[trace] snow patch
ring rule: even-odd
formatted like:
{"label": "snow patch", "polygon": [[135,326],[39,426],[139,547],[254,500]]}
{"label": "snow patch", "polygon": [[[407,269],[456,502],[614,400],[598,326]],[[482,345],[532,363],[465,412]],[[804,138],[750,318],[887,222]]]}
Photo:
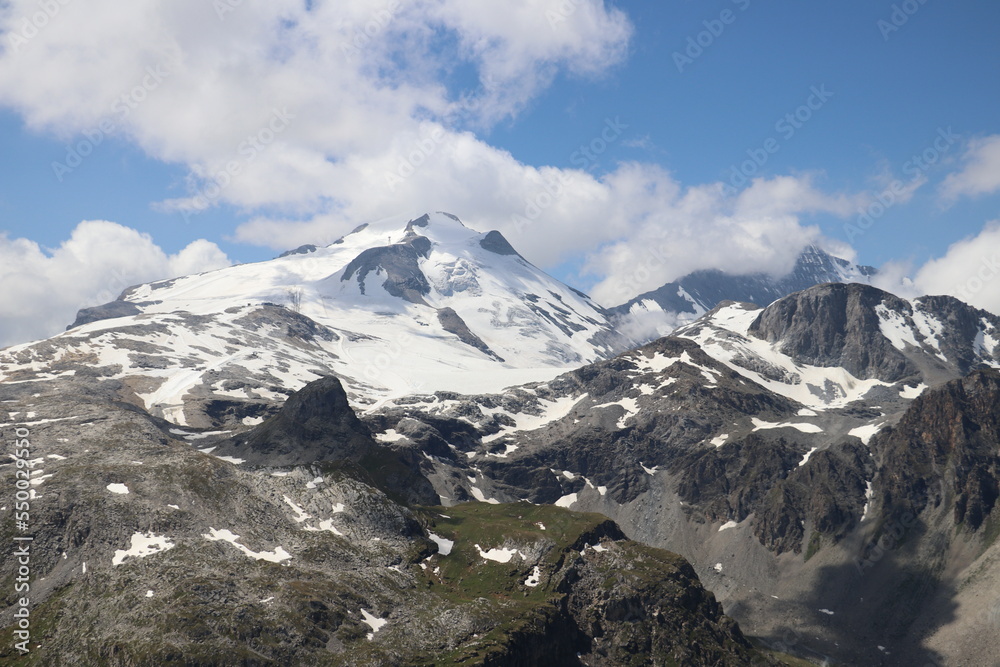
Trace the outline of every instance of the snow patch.
{"label": "snow patch", "polygon": [[808,461],[814,452],[815,453],[818,449],[818,447],[813,447],[806,453],[798,465],[798,467],[804,466]]}
{"label": "snow patch", "polygon": [[870,442],[871,438],[882,428],[883,424],[870,424],[851,429],[848,433],[849,435],[857,437],[867,446]]}
{"label": "snow patch", "polygon": [[918,397],[929,387],[922,383],[914,387],[904,386],[900,391],[900,396],[905,399],[910,400],[916,399]]}
{"label": "snow patch", "polygon": [[865,494],[866,502],[864,506],[862,515],[861,520],[864,521],[867,516],[869,511],[872,498],[874,494],[873,490],[872,481],[868,480],[866,483],[866,489]]}
{"label": "snow patch", "polygon": [[[143,558],[172,548],[175,546],[166,536],[158,536],[152,533],[140,533],[136,532],[131,538],[130,548],[125,550],[116,550],[115,554],[112,561],[113,566],[117,566],[123,563],[127,558]],[[86,567],[84,563],[84,574],[86,571]]]}
{"label": "snow patch", "polygon": [[492,548],[485,552],[478,543],[474,545],[483,559],[503,563],[508,563],[516,555],[520,555],[523,561],[527,559],[519,550],[513,549],[506,549]]}
{"label": "snow patch", "polygon": [[905,317],[899,313],[891,310],[882,303],[874,309],[879,319],[880,332],[889,340],[892,345],[901,351],[905,351],[908,345],[918,349],[921,347],[914,336],[913,331],[908,324]]}
{"label": "snow patch", "polygon": [[374,638],[374,634],[387,624],[388,620],[379,618],[362,608],[361,613],[363,617],[363,622],[368,625],[372,630],[372,632],[367,634],[367,638],[370,642]]}
{"label": "snow patch", "polygon": [[532,574],[522,583],[528,587],[536,587],[540,584],[541,572],[540,567],[536,565],[533,569]]}
{"label": "snow patch", "polygon": [[448,556],[451,552],[455,542],[446,538],[439,536],[432,532],[428,532],[428,535],[431,540],[437,544],[438,548],[438,553],[442,556]]}
{"label": "snow patch", "polygon": [[754,426],[754,431],[769,429],[786,428],[793,428],[805,433],[822,433],[823,429],[817,425],[806,423],[777,423],[767,422],[753,417],[751,420]]}
{"label": "snow patch", "polygon": [[493,498],[487,498],[481,489],[474,486],[469,489],[474,498],[480,502],[485,502],[489,504],[500,504],[500,501]]}
{"label": "snow patch", "polygon": [[121,495],[125,495],[129,494],[129,489],[125,484],[119,483],[112,483],[107,485],[106,489],[112,493]]}
{"label": "snow patch", "polygon": [[283,498],[285,503],[291,507],[296,514],[293,518],[296,523],[301,523],[310,518],[311,518],[311,515],[307,514],[304,509],[295,503],[286,495]]}
{"label": "snow patch", "polygon": [[572,493],[559,498],[554,504],[560,507],[569,508],[578,501],[578,493]]}
{"label": "snow patch", "polygon": [[224,541],[233,545],[247,556],[254,559],[277,563],[292,558],[280,545],[274,551],[268,552],[264,551],[256,552],[237,542],[241,537],[226,529],[220,531],[210,527],[210,532],[201,536],[210,541]]}

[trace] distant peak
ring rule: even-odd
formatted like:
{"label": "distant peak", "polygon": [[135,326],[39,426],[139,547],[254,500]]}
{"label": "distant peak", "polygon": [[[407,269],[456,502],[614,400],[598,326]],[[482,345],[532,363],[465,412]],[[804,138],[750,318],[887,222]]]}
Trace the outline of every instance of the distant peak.
{"label": "distant peak", "polygon": [[419,218],[412,220],[407,224],[406,229],[408,231],[413,231],[413,227],[428,227],[430,223],[430,218],[429,214],[425,214]]}
{"label": "distant peak", "polygon": [[482,248],[493,253],[501,255],[507,255],[520,256],[519,254],[499,231],[494,230],[489,232],[481,239],[479,243]]}
{"label": "distant peak", "polygon": [[287,251],[278,256],[278,259],[296,255],[307,254],[315,252],[317,250],[317,246],[310,244],[306,244],[292,250]]}

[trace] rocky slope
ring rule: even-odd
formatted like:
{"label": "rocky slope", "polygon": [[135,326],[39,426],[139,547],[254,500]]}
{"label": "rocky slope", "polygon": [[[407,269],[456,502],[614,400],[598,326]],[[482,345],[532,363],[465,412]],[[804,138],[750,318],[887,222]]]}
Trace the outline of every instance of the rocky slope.
{"label": "rocky slope", "polygon": [[[404,665],[435,664],[476,665],[604,665],[624,663],[714,665],[777,664],[755,650],[681,557],[629,541],[606,517],[544,506],[474,504],[446,510],[403,503],[404,498],[423,499],[430,487],[401,452],[377,444],[351,410],[336,379],[320,379],[292,396],[278,413],[257,426],[230,433],[183,429],[117,399],[123,383],[115,379],[77,377],[0,385],[0,398],[12,421],[3,430],[5,439],[18,433],[29,442],[30,520],[21,530],[5,504],[0,538],[10,546],[14,536],[30,536],[30,653],[17,651],[14,630],[16,559],[4,558],[0,567],[0,660],[9,665]],[[16,463],[0,463],[0,483],[15,489]],[[226,450],[254,458],[243,463]]]}
{"label": "rocky slope", "polygon": [[[980,434],[972,451],[945,457],[939,451],[918,455],[910,443],[882,452],[892,430],[925,417],[931,404],[954,389],[952,383],[990,384],[1000,366],[1000,318],[941,296],[908,302],[865,285],[820,285],[762,308],[743,304],[726,304],[675,335],[547,382],[510,389],[499,395],[463,396],[443,392],[390,403],[364,417],[382,441],[421,452],[424,470],[446,504],[468,500],[526,500],[603,513],[617,521],[631,538],[683,553],[738,620],[776,645],[788,646],[791,632],[796,652],[819,659],[833,657],[855,665],[957,656],[921,644],[923,635],[948,621],[932,603],[954,583],[946,579],[924,580],[916,596],[899,598],[898,587],[913,587],[915,572],[894,556],[885,557],[882,574],[870,579],[863,574],[868,545],[881,539],[880,529],[903,521],[939,521],[930,512],[952,512],[943,533],[965,525],[967,540],[929,534],[914,545],[917,560],[936,573],[958,562],[942,544],[961,544],[979,559],[995,538],[989,528],[995,502],[995,415],[988,411],[989,391],[976,400],[977,409],[956,408],[942,423]],[[943,434],[922,432],[927,443],[948,443]],[[920,499],[944,483],[934,502]],[[902,598],[907,610],[888,613]]]}

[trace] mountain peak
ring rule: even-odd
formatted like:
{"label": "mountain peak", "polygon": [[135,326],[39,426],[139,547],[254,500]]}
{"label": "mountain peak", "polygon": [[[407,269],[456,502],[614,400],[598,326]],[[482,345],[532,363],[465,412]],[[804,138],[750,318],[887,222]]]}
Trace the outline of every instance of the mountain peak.
{"label": "mountain peak", "polygon": [[773,276],[763,273],[743,275],[731,275],[716,269],[700,270],[638,296],[626,303],[611,309],[619,324],[633,331],[633,337],[639,340],[648,340],[668,334],[679,326],[692,321],[728,300],[767,306],[778,299],[819,284],[830,283],[870,283],[877,270],[872,267],[857,265],[831,254],[816,244],[809,244],[801,251],[791,272],[783,276]]}
{"label": "mountain peak", "polygon": [[[610,357],[632,343],[615,329],[604,310],[588,298],[528,263],[498,231],[481,233],[449,213],[427,213],[417,217],[388,219],[365,224],[326,247],[304,246],[276,259],[133,287],[113,303],[83,312],[75,327],[49,342],[46,354],[81,345],[94,355],[92,364],[123,380],[144,375],[139,398],[156,415],[191,425],[216,423],[219,414],[238,414],[240,419],[258,416],[237,404],[276,398],[271,390],[245,390],[250,384],[296,391],[318,376],[339,376],[353,404],[369,406],[392,396],[448,389],[480,393],[527,381],[547,380],[578,365]],[[193,369],[179,377],[171,369]]]}

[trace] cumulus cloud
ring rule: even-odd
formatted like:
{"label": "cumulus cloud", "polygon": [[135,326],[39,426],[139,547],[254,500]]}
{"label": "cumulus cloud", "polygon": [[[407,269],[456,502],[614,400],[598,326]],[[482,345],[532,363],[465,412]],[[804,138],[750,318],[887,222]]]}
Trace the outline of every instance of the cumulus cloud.
{"label": "cumulus cloud", "polygon": [[35,242],[22,238],[11,239],[0,234],[0,292],[5,296],[0,302],[0,346],[54,335],[74,321],[77,310],[113,300],[126,288],[134,284],[212,270],[230,265],[228,258],[216,245],[204,240],[195,241],[174,255],[168,255],[147,235],[115,223],[104,221],[86,221],[80,223],[58,248],[48,252]]}
{"label": "cumulus cloud", "polygon": [[942,196],[949,201],[964,196],[972,197],[989,194],[1000,191],[1000,135],[992,135],[971,141],[963,157],[964,166],[961,171],[948,176],[941,185]]}
{"label": "cumulus cloud", "polygon": [[953,296],[969,304],[1000,315],[1000,219],[986,224],[980,233],[952,244],[943,256],[933,259],[918,267],[911,262],[898,261],[889,263],[879,268],[879,273],[874,282],[877,287],[907,298],[914,298],[925,295],[946,295]]}
{"label": "cumulus cloud", "polygon": [[791,270],[798,255],[807,244],[815,243],[841,250],[842,246],[822,238],[817,227],[802,225],[801,216],[822,212],[847,216],[855,205],[852,198],[826,195],[815,188],[808,177],[779,177],[772,179],[756,179],[748,188],[733,196],[722,183],[684,188],[665,172],[635,166],[619,170],[608,178],[608,185],[616,190],[614,210],[607,213],[622,218],[611,228],[627,230],[623,235],[590,254],[584,271],[604,277],[593,289],[595,299],[608,305],[614,305],[699,269],[718,268],[733,274],[764,272],[779,276]]}
{"label": "cumulus cloud", "polygon": [[957,242],[950,246],[944,256],[929,262],[920,268],[913,280],[918,291],[925,294],[945,294],[954,296],[970,304],[1000,315],[1000,220],[989,222],[977,236]]}
{"label": "cumulus cloud", "polygon": [[822,193],[808,176],[758,179],[740,193],[727,192],[721,183],[685,187],[659,166],[629,162],[598,173],[599,148],[630,138],[627,118],[610,118],[579,141],[594,151],[566,156],[573,169],[527,165],[482,139],[483,131],[515,116],[560,73],[586,77],[605,76],[625,58],[633,29],[625,14],[600,0],[407,0],[276,1],[267,3],[179,2],[95,0],[65,5],[27,39],[23,19],[38,11],[34,0],[13,0],[0,7],[0,102],[17,110],[31,127],[78,140],[104,123],[157,159],[188,165],[188,193],[159,205],[191,215],[224,203],[245,212],[248,220],[232,233],[235,240],[283,249],[304,243],[329,243],[363,222],[436,210],[454,211],[478,229],[500,229],[523,254],[544,268],[586,253],[586,271],[596,277],[595,298],[610,306],[698,268],[779,272],[790,269],[802,246],[818,240],[818,231],[800,221],[808,213],[851,214],[859,202]]}

